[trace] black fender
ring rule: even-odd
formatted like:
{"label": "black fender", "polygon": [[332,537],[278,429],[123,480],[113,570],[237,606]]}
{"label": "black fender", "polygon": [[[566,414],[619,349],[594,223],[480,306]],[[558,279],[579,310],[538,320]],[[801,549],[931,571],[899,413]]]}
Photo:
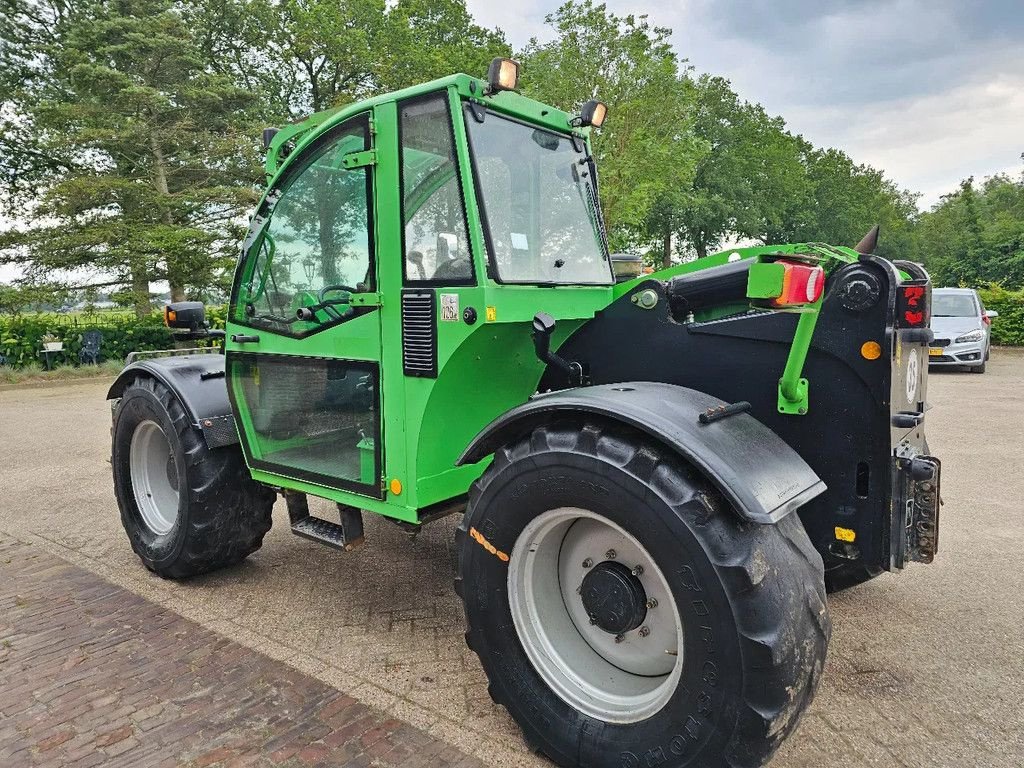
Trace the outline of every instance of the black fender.
{"label": "black fender", "polygon": [[700,416],[728,404],[710,395],[681,386],[655,382],[626,382],[553,391],[538,395],[499,417],[478,434],[459,458],[457,465],[474,463],[491,454],[501,446],[524,436],[537,426],[560,417],[587,416],[618,422],[648,435],[700,470],[724,495],[743,519],[760,524],[774,523],[826,490],[826,486],[798,453],[769,428],[742,409],[702,422]]}
{"label": "black fender", "polygon": [[193,425],[201,431],[209,447],[214,448],[237,444],[239,440],[225,382],[225,357],[218,353],[149,358],[132,362],[122,370],[107,393],[107,400],[120,398],[129,382],[140,376],[150,376],[159,380],[175,394]]}

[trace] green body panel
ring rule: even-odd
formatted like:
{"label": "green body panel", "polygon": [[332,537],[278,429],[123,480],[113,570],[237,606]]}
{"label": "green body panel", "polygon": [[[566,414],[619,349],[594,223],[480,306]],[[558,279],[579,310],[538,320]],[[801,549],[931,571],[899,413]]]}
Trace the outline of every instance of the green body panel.
{"label": "green body panel", "polygon": [[[371,148],[350,152],[332,167],[372,175],[372,205],[368,215],[375,263],[373,291],[352,293],[347,300],[355,315],[326,328],[319,325],[331,318],[319,309],[315,320],[294,324],[293,330],[310,334],[301,339],[252,327],[242,312],[238,286],[250,281],[249,294],[267,290],[267,274],[253,274],[255,259],[241,261],[227,324],[228,382],[239,432],[254,480],[315,495],[409,522],[417,522],[421,511],[463,496],[489,461],[456,468],[457,457],[488,423],[533,395],[546,366],[536,358],[530,330],[535,313],[545,311],[558,321],[552,349],[641,280],[667,278],[741,259],[756,259],[764,255],[801,254],[819,259],[826,269],[858,258],[853,251],[809,244],[733,249],[618,285],[503,285],[491,277],[462,107],[469,100],[525,122],[589,142],[589,129],[572,128],[571,115],[508,91],[484,97],[484,81],[463,75],[454,76],[315,115],[276,134],[268,147],[266,207],[276,203],[272,192],[293,163],[301,162],[306,148],[331,129],[363,114],[369,117]],[[453,121],[453,143],[466,218],[468,244],[475,277],[474,285],[432,285],[440,308],[442,294],[457,302],[458,316],[453,320],[437,319],[437,378],[410,376],[404,374],[401,305],[404,260],[398,102],[437,93],[446,94]],[[378,414],[379,433],[351,441],[358,461],[358,479],[374,493],[341,488],[285,468],[255,467],[265,450],[317,445],[315,439],[298,437],[272,441],[258,434],[230,360],[240,354],[277,360],[361,361],[378,366],[379,384],[372,409]],[[799,376],[817,317],[817,305],[805,309],[784,376],[787,408],[806,401],[806,386],[800,391]],[[406,220],[455,174],[444,166],[406,199]],[[752,296],[771,295],[771,264],[762,277],[752,279]],[[290,311],[316,304],[315,291],[294,297]],[[258,216],[246,247],[261,248]],[[747,304],[704,311],[705,316],[744,310]],[[238,343],[232,334],[259,335],[259,342]],[[258,366],[248,385],[259,387],[264,368]],[[475,310],[476,322],[464,322],[461,313],[468,308]],[[379,475],[374,471],[377,452],[381,461]],[[416,164],[415,150],[410,150],[409,163]]]}
{"label": "green body panel", "polygon": [[780,296],[783,290],[785,270],[784,265],[776,262],[763,262],[750,265],[748,276],[747,297],[753,299],[770,299]]}
{"label": "green body panel", "polygon": [[[406,521],[417,522],[419,510],[463,496],[489,462],[456,468],[457,457],[491,420],[528,399],[534,393],[545,366],[535,357],[531,333],[532,318],[539,311],[547,311],[559,321],[553,341],[554,348],[613,299],[613,286],[556,286],[502,285],[488,277],[487,257],[461,105],[467,98],[484,101],[489,109],[568,134],[570,115],[508,91],[479,99],[485,83],[462,74],[317,115],[276,134],[267,153],[268,193],[306,147],[335,126],[370,111],[373,148],[344,156],[344,168],[372,167],[373,191],[372,225],[376,266],[376,291],[351,295],[349,305],[375,309],[300,339],[259,330],[259,346],[234,342],[231,335],[255,333],[238,315],[228,316],[226,348],[229,359],[236,353],[377,362],[380,367],[379,404],[382,456],[380,483],[382,499],[319,484],[286,469],[271,471],[250,466],[253,478],[261,482],[319,496]],[[472,306],[478,316],[475,323],[440,321],[437,325],[437,378],[408,377],[403,373],[400,294],[403,284],[398,101],[440,91],[447,93],[453,116],[454,142],[466,212],[467,231],[476,284],[436,288],[437,294],[457,295],[459,311]],[[230,379],[240,437],[252,458],[260,458],[260,441],[255,435],[254,420],[239,392],[240,383]],[[452,176],[440,174],[407,203],[407,218]],[[362,481],[373,473],[373,435],[358,443]],[[400,494],[390,491],[393,478],[401,482]],[[281,159],[282,148],[294,142],[294,149]],[[296,326],[307,331],[317,326],[312,322]],[[586,141],[587,130],[575,132]],[[315,296],[301,302],[311,307]]]}

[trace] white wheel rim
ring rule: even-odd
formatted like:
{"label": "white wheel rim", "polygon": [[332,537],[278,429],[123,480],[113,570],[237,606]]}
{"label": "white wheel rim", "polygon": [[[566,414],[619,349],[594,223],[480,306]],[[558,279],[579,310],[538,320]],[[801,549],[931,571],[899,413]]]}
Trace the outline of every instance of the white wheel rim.
{"label": "white wheel rim", "polygon": [[[567,507],[549,510],[531,521],[517,538],[510,557],[508,584],[511,615],[522,646],[536,671],[559,697],[581,712],[606,722],[631,723],[647,719],[662,709],[678,687],[683,663],[683,629],[678,609],[662,572],[638,540],[607,518],[585,509]],[[591,624],[578,589],[589,569],[610,560],[641,571],[638,576],[647,599],[647,611],[640,627],[615,635]],[[605,557],[613,549],[614,557]]]}
{"label": "white wheel rim", "polygon": [[155,535],[164,535],[172,529],[177,521],[179,500],[177,475],[175,461],[168,439],[159,425],[152,421],[143,421],[136,428],[132,436],[129,453],[129,467],[133,492],[143,523]]}

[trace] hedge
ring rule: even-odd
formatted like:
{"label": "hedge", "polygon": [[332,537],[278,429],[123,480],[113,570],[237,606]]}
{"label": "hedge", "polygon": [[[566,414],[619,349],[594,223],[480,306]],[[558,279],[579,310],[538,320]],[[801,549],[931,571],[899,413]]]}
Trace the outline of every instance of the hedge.
{"label": "hedge", "polygon": [[993,320],[991,329],[992,344],[1008,346],[1024,346],[1024,290],[1010,291],[994,284],[987,288],[979,291],[986,309],[998,311],[999,316]]}
{"label": "hedge", "polygon": [[[78,364],[83,334],[94,329],[102,333],[101,360],[122,360],[132,351],[155,350],[173,348],[175,344],[172,334],[162,323],[162,313],[155,313],[141,320],[129,315],[114,313],[96,313],[84,315],[34,314],[0,318],[0,353],[6,360],[6,365],[17,368],[41,362],[42,336],[50,332],[64,342],[62,354],[54,356],[54,362]],[[1024,290],[1009,291],[997,285],[979,291],[987,309],[999,311],[999,317],[992,323],[992,340],[995,345],[1024,346]],[[213,328],[224,328],[226,306],[207,307],[207,318]]]}
{"label": "hedge", "polygon": [[[98,330],[102,335],[100,350],[100,360],[123,360],[130,352],[175,348],[175,341],[170,331],[163,325],[161,312],[140,320],[133,316],[111,313],[97,313],[88,315],[34,314],[0,318],[0,353],[9,367],[18,368],[43,362],[41,338],[46,334],[51,334],[63,342],[63,350],[53,356],[53,363],[78,364],[83,336],[87,331]],[[213,327],[224,328],[225,307],[208,307],[207,318]],[[190,346],[203,346],[207,345],[189,342]]]}

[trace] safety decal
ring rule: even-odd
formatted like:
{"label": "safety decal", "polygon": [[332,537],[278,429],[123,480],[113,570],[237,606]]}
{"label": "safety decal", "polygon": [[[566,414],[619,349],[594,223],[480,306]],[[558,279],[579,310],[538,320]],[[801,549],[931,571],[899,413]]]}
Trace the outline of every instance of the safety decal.
{"label": "safety decal", "polygon": [[457,322],[459,319],[459,294],[441,294],[441,320],[448,322]]}

